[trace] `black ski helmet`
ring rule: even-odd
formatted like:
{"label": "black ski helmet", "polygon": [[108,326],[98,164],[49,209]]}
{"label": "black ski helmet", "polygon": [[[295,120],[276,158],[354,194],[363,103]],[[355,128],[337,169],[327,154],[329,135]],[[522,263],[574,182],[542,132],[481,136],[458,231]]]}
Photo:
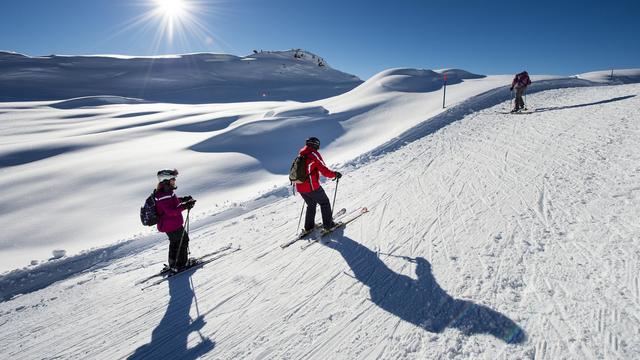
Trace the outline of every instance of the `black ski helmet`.
{"label": "black ski helmet", "polygon": [[314,137],[308,137],[310,138],[306,139],[306,145],[309,146],[310,146],[317,150],[320,148],[320,141],[318,138]]}

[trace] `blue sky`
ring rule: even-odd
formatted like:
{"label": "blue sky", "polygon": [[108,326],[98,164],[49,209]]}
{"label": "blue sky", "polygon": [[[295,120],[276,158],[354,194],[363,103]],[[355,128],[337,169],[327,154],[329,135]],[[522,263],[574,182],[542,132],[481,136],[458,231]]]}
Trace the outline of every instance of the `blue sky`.
{"label": "blue sky", "polygon": [[243,56],[251,53],[253,49],[276,50],[303,48],[324,57],[331,66],[365,79],[382,70],[394,67],[408,67],[434,69],[455,67],[482,74],[506,74],[526,69],[535,74],[571,74],[602,69],[640,67],[640,0],[583,1],[526,1],[452,0],[430,1],[406,0],[385,1],[337,0],[310,1],[298,0],[192,0],[191,12],[202,26],[175,29],[171,43],[166,35],[158,39],[157,32],[167,22],[157,17],[146,22],[132,25],[133,20],[156,8],[156,0],[3,0],[0,16],[0,49],[33,55],[66,54],[108,54],[149,55],[192,52],[218,52]]}

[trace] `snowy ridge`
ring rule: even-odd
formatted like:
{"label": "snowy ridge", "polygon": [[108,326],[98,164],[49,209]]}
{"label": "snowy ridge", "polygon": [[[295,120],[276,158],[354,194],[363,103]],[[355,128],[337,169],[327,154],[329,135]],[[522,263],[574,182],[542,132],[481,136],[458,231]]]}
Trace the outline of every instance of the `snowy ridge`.
{"label": "snowy ridge", "polygon": [[575,76],[579,78],[601,83],[617,84],[621,84],[634,83],[640,82],[640,69],[613,69],[609,71],[597,71],[580,74]]}
{"label": "snowy ridge", "polygon": [[0,101],[58,100],[88,96],[118,96],[158,102],[189,103],[223,103],[246,101],[265,101],[282,100],[311,101],[336,95],[352,89],[362,82],[358,77],[332,69],[323,59],[312,53],[300,50],[261,52],[249,56],[241,57],[225,54],[202,53],[151,57],[130,57],[110,55],[30,57],[16,53],[0,52]]}
{"label": "snowy ridge", "polygon": [[70,109],[86,107],[92,107],[117,104],[137,104],[146,103],[147,101],[140,99],[115,96],[88,96],[86,97],[81,97],[62,101],[50,104],[50,107],[58,109]]}
{"label": "snowy ridge", "polygon": [[446,74],[448,78],[447,81],[448,85],[458,84],[467,79],[481,79],[487,76],[474,74],[460,69],[448,69],[437,71],[424,69],[402,68],[393,68],[381,72],[373,76],[349,93],[343,95],[343,97],[354,96],[355,93],[361,96],[371,96],[392,91],[412,93],[429,92],[435,91],[443,87],[443,75]]}

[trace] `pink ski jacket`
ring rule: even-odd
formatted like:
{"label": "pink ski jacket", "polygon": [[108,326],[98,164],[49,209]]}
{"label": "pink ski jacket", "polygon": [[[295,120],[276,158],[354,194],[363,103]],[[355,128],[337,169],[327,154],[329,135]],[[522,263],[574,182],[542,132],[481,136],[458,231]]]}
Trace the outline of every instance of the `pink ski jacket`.
{"label": "pink ski jacket", "polygon": [[180,203],[180,201],[173,191],[167,192],[158,189],[155,193],[156,209],[158,214],[158,222],[157,227],[160,232],[170,232],[178,230],[183,224],[184,218],[183,220],[182,212],[185,208]]}

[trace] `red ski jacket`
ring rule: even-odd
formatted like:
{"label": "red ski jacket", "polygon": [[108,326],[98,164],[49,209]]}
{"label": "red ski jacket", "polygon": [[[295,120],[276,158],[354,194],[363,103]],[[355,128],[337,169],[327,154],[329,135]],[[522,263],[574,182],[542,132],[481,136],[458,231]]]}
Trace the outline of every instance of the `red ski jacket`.
{"label": "red ski jacket", "polygon": [[299,152],[300,155],[305,156],[306,162],[307,174],[309,174],[309,179],[303,183],[299,184],[296,184],[296,190],[301,193],[311,192],[321,188],[319,178],[320,173],[327,178],[335,178],[336,174],[331,170],[327,168],[319,152],[310,146],[304,146]]}
{"label": "red ski jacket", "polygon": [[158,214],[158,222],[157,227],[160,232],[170,232],[178,230],[183,224],[183,219],[182,212],[184,208],[180,203],[180,201],[173,191],[165,192],[160,190],[155,192],[156,209]]}

